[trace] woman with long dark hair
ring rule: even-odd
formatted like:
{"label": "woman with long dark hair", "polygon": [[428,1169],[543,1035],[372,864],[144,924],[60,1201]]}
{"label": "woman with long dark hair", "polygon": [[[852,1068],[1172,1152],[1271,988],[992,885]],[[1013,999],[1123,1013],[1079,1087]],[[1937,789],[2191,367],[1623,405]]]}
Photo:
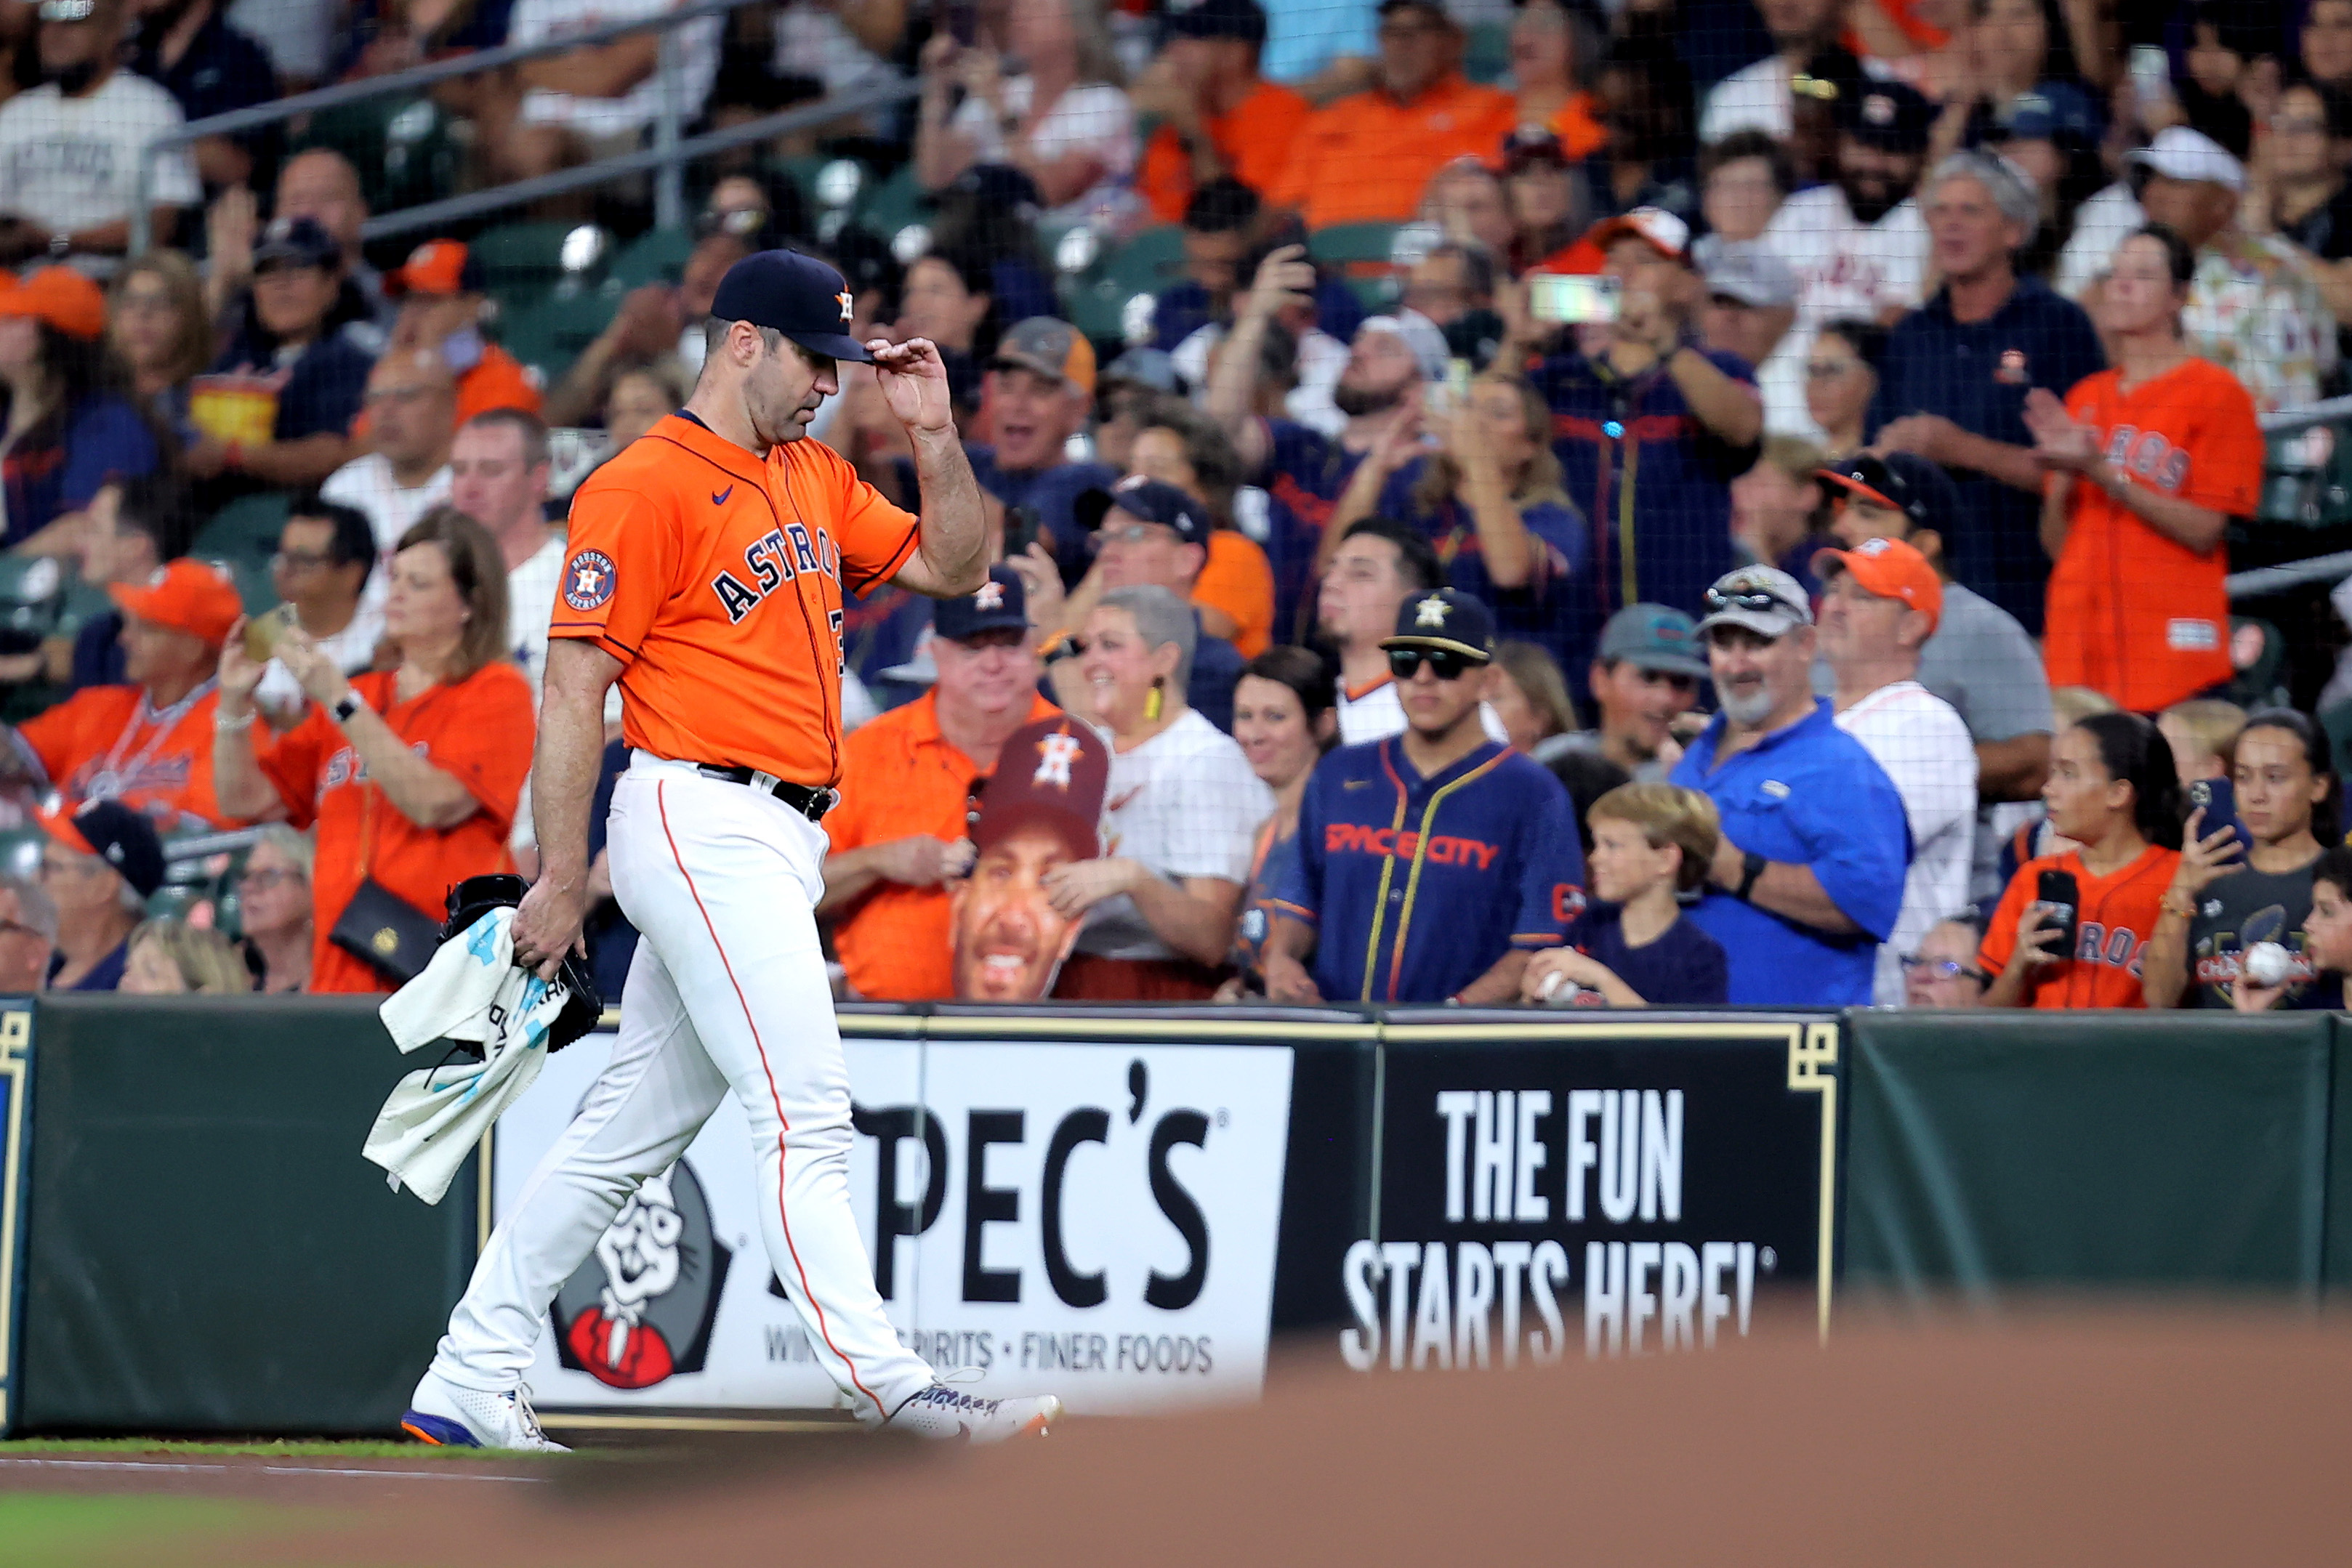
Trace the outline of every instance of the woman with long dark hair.
{"label": "woman with long dark hair", "polygon": [[0,288],[0,491],[5,512],[0,545],[18,553],[64,556],[79,549],[85,508],[109,480],[146,476],[165,465],[169,441],[130,394],[128,375],[106,344],[107,306],[100,287],[68,267],[51,267]]}
{"label": "woman with long dark hair", "polygon": [[1274,792],[1275,809],[1257,831],[1233,958],[1238,976],[1219,989],[1216,999],[1234,1000],[1263,994],[1263,982],[1257,967],[1272,920],[1272,899],[1297,860],[1297,836],[1305,788],[1316,766],[1338,741],[1336,679],[1332,668],[1318,653],[1300,646],[1271,646],[1250,661],[1235,687],[1234,736],[1256,776]]}
{"label": "woman with long dark hair", "polygon": [[2143,990],[2148,1006],[2227,1008],[2247,949],[2265,941],[2286,947],[2294,967],[2284,995],[2286,1007],[2332,1010],[2343,1005],[2339,977],[2319,971],[2308,956],[2305,930],[2312,910],[2315,869],[2324,848],[2338,840],[2338,784],[2330,764],[2328,739],[2308,717],[2292,709],[2272,708],[2252,714],[2234,743],[2231,768],[2236,813],[2246,841],[2228,825],[2211,829],[2202,808],[2190,810],[2181,859],[2162,901],[2162,914],[2145,956]]}
{"label": "woman with long dark hair", "polygon": [[2181,861],[2180,793],[2170,747],[2152,721],[2117,711],[2084,717],[2057,737],[2042,797],[2053,829],[2076,847],[2024,863],[2012,879],[1989,925],[1978,967],[1995,976],[1982,1005],[2056,1009],[2145,1007],[2139,970],[2167,890]]}

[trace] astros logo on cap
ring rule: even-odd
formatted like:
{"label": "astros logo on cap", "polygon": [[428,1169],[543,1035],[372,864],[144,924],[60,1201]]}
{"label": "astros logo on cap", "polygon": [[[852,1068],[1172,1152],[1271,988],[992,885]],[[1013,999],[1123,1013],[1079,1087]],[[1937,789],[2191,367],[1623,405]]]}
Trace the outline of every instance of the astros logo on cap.
{"label": "astros logo on cap", "polygon": [[1442,599],[1433,596],[1426,599],[1417,607],[1416,627],[1433,627],[1443,629],[1451,607]]}
{"label": "astros logo on cap", "polygon": [[1082,750],[1082,744],[1067,732],[1056,732],[1042,737],[1038,746],[1041,762],[1032,779],[1033,786],[1051,785],[1065,789],[1072,788],[1071,766]]}
{"label": "astros logo on cap", "polygon": [[616,570],[614,562],[601,551],[587,549],[575,555],[567,567],[563,597],[567,605],[575,611],[589,612],[605,603],[612,596],[616,580]]}
{"label": "astros logo on cap", "polygon": [[852,295],[845,292],[835,295],[841,307],[841,321],[846,324],[853,321]]}
{"label": "astros logo on cap", "polygon": [[993,611],[1002,608],[1003,601],[1003,586],[999,582],[991,580],[983,583],[973,594],[975,610],[982,612]]}

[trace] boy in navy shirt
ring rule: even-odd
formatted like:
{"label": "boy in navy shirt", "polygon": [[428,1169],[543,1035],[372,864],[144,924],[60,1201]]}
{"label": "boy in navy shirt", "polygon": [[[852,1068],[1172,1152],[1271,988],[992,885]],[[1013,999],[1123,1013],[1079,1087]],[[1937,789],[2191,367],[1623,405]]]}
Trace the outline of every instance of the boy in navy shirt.
{"label": "boy in navy shirt", "polygon": [[1493,622],[1485,606],[1470,595],[1450,589],[1410,596],[1400,608],[1396,634],[1384,641],[1408,725],[1404,734],[1334,751],[1316,768],[1301,806],[1297,861],[1269,904],[1276,918],[1261,960],[1269,999],[1285,1004],[1319,1001],[1503,1003],[1516,1000],[1529,952],[1554,946],[1583,905],[1581,852],[1565,790],[1542,765],[1486,737],[1480,709],[1493,658]]}
{"label": "boy in navy shirt", "polygon": [[1677,894],[1694,893],[1705,881],[1719,840],[1718,814],[1706,795],[1664,782],[1622,785],[1597,799],[1587,813],[1591,832],[1591,883],[1595,901],[1566,928],[1566,946],[1539,952],[1530,960],[1522,982],[1522,999],[1531,1002],[1617,1008],[1720,1005],[1727,998],[1727,960],[1721,946],[1681,915]]}

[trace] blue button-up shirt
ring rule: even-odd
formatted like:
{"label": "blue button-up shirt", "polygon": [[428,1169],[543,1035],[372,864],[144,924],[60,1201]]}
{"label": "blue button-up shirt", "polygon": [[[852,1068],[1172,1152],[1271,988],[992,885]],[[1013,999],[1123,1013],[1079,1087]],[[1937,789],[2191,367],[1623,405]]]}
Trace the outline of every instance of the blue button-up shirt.
{"label": "blue button-up shirt", "polygon": [[1911,851],[1908,820],[1895,785],[1863,745],[1836,727],[1829,701],[1818,699],[1812,714],[1716,764],[1726,719],[1717,714],[1671,774],[1671,782],[1706,793],[1717,808],[1725,835],[1742,851],[1811,869],[1832,902],[1863,930],[1859,935],[1829,935],[1784,918],[1718,891],[1710,891],[1691,915],[1728,956],[1728,1001],[1735,1006],[1867,1006],[1871,1003],[1876,947],[1891,934],[1900,907]]}
{"label": "blue button-up shirt", "polygon": [[[2063,399],[2077,382],[2106,367],[2104,350],[2084,310],[2031,276],[2021,277],[2002,308],[1982,322],[1960,323],[1952,316],[1948,287],[1901,319],[1889,334],[1875,411],[1882,423],[1918,413],[1942,415],[1970,434],[2011,445],[2032,445],[2021,412],[2028,392],[2039,385]],[[1958,579],[2012,614],[2034,635],[2042,631],[2049,562],[2039,538],[2040,497],[1972,471],[1954,471],[1963,505],[1958,527],[1945,529],[1946,558]]]}

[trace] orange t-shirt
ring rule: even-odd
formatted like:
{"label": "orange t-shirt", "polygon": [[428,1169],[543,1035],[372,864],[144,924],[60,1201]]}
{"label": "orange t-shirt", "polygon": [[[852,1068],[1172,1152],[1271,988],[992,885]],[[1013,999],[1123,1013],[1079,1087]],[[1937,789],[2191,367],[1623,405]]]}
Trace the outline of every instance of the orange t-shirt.
{"label": "orange t-shirt", "polygon": [[1456,156],[1492,161],[1516,120],[1516,100],[1501,89],[1470,83],[1456,72],[1404,105],[1379,88],[1349,96],[1313,114],[1298,134],[1284,176],[1267,194],[1271,204],[1300,210],[1310,229],[1359,221],[1402,221],[1413,215],[1431,175]]}
{"label": "orange t-shirt", "polygon": [[148,708],[144,688],[134,685],[89,687],[17,727],[70,810],[86,800],[103,795],[152,817],[160,831],[231,825],[238,821],[221,810],[214,789],[214,732],[218,691],[209,681],[174,708],[156,713]]}
{"label": "orange t-shirt", "polygon": [[[1285,170],[1296,137],[1313,111],[1307,100],[1289,89],[1264,80],[1227,115],[1204,118],[1203,129],[1218,156],[1234,177],[1263,195],[1272,188]],[[1163,123],[1146,144],[1135,182],[1157,221],[1180,224],[1194,188],[1192,162],[1173,126]]]}
{"label": "orange t-shirt", "polygon": [[432,766],[456,778],[478,804],[476,813],[450,829],[428,829],[413,822],[370,783],[358,752],[325,709],[313,705],[292,729],[258,751],[259,766],[288,808],[296,828],[318,827],[313,886],[317,927],[310,989],[321,992],[387,991],[393,988],[373,967],[332,945],[330,935],[362,881],[369,878],[438,923],[449,886],[467,876],[514,871],[506,845],[532,755],[533,706],[529,682],[518,667],[501,659],[457,682],[444,682],[404,702],[395,702],[397,672],[372,672],[353,677],[350,685],[399,737]]}
{"label": "orange t-shirt", "polygon": [[2074,957],[2031,972],[2026,988],[2032,1007],[2039,1009],[2144,1008],[2141,976],[2146,943],[2155,928],[2162,896],[2180,862],[2179,852],[2151,846],[2136,860],[2105,877],[2092,877],[2074,851],[2027,862],[2011,880],[1990,922],[1978,956],[1978,966],[1989,977],[1999,977],[2014,952],[2018,929],[2027,904],[2036,900],[2039,876],[2045,871],[2065,871],[2075,877],[2078,891],[2077,943]]}
{"label": "orange t-shirt", "polygon": [[1542,122],[1560,141],[1563,152],[1571,160],[1585,159],[1607,143],[1608,131],[1594,113],[1595,100],[1591,93],[1580,91],[1572,94],[1563,105]]}
{"label": "orange t-shirt", "polygon": [[[2069,495],[2067,538],[2046,590],[2045,658],[2051,685],[2082,685],[2104,693],[2128,711],[2153,712],[2231,677],[2226,550],[2220,544],[2201,554],[2161,534],[2095,486],[2077,477]],[[2095,425],[2108,462],[2137,484],[2234,517],[2252,515],[2259,497],[2265,448],[2252,398],[2232,374],[2209,361],[2194,358],[2126,392],[2114,369],[2086,377],[2068,393],[2065,405],[2077,422]]]}
{"label": "orange t-shirt", "polygon": [[623,663],[624,736],[630,746],[672,760],[747,767],[809,786],[831,786],[842,777],[843,598],[895,576],[917,549],[919,523],[858,477],[852,465],[821,443],[804,438],[776,445],[763,462],[690,418],[673,413],[589,476],[572,501],[567,565],[551,618],[551,638],[589,638]]}
{"label": "orange t-shirt", "polygon": [[[934,691],[880,716],[852,733],[845,746],[843,799],[822,822],[835,854],[914,834],[928,834],[950,841],[968,836],[967,810],[979,768],[940,734]],[[835,948],[852,987],[866,999],[893,1001],[940,1000],[953,998],[950,893],[944,886],[917,887],[884,882],[835,921]],[[1051,716],[1059,710],[1041,696],[1034,696],[1024,725]]]}
{"label": "orange t-shirt", "polygon": [[1270,565],[1263,549],[1246,536],[1232,528],[1215,528],[1209,537],[1204,565],[1192,590],[1194,604],[1217,610],[1234,620],[1238,629],[1230,639],[1244,659],[1253,658],[1270,645],[1274,613],[1275,585]]}

